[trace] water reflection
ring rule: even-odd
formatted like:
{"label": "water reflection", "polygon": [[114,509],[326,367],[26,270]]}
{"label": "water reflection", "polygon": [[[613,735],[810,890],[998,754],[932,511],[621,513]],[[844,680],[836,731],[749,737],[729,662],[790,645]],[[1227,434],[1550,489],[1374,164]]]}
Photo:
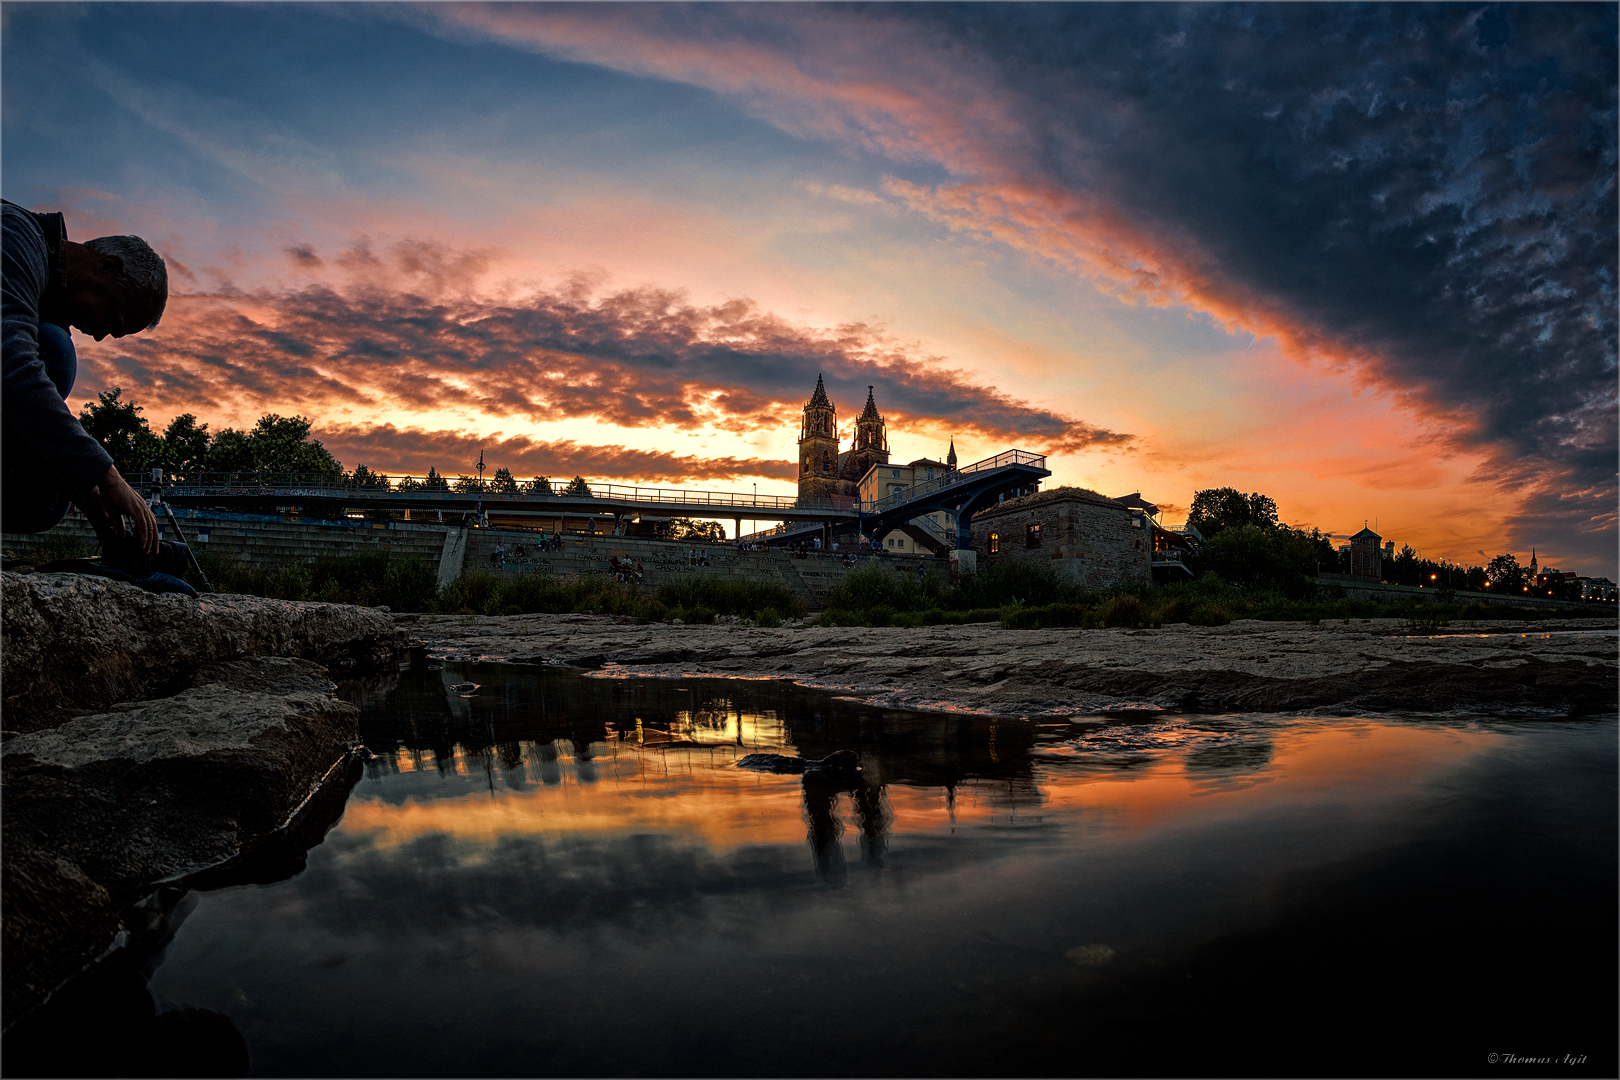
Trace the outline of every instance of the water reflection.
{"label": "water reflection", "polygon": [[[1419,1016],[1447,1045],[1400,1059],[1402,1072],[1473,1071],[1433,1055],[1477,1036],[1534,1035],[1554,1012],[1568,1028],[1613,1015],[1613,994],[1584,992],[1613,935],[1614,720],[1556,724],[1167,716],[1034,723],[884,711],[775,683],[598,678],[496,665],[417,665],[388,690],[361,689],[363,737],[376,754],[337,827],[291,882],[206,894],[174,940],[152,986],[165,1005],[217,1009],[246,1033],[258,1074],[752,1075],[1370,1072]],[[734,768],[750,752],[821,758],[841,749],[858,753],[861,771],[779,776]],[[1467,1013],[1482,991],[1513,1008]],[[1393,978],[1421,958],[1424,979]]]}

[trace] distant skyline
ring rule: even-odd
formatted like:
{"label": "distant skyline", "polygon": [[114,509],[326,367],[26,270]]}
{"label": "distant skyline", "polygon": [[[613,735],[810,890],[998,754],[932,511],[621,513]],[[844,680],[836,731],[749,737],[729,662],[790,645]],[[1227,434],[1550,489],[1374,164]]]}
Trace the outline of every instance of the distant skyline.
{"label": "distant skyline", "polygon": [[490,470],[790,494],[799,411],[821,372],[846,424],[874,384],[897,460],[941,456],[953,436],[963,463],[1013,447],[1049,454],[1053,479],[1120,496],[1138,490],[1179,519],[1196,489],[1226,485],[1273,496],[1285,521],[1343,535],[1376,518],[1386,538],[1459,563],[1535,547],[1542,564],[1616,577],[1617,14],[1614,4],[1312,5],[314,5],[4,4],[2,193],[25,206],[66,211],[72,238],[139,233],[169,259],[173,297],[157,331],[100,345],[82,337],[75,407],[119,385],[158,428],[183,411],[218,428],[250,425],[262,412],[301,413],[346,468],[470,474],[481,447]]}

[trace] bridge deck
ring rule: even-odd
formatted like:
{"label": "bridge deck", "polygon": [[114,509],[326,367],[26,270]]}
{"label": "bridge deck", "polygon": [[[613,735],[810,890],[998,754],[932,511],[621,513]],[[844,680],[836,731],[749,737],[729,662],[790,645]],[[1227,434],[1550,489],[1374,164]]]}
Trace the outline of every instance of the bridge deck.
{"label": "bridge deck", "polygon": [[[376,485],[356,485],[350,477],[322,474],[211,474],[167,478],[163,496],[175,505],[243,509],[296,505],[309,510],[409,510],[469,512],[479,509],[507,516],[552,518],[662,516],[745,519],[773,519],[801,526],[891,530],[908,520],[942,508],[959,514],[990,496],[1026,485],[1051,474],[1044,467],[1045,457],[1013,449],[883,499],[862,501],[847,497],[805,499],[783,496],[594,484],[577,491],[519,489],[495,490],[489,482],[458,480],[452,486],[435,477],[435,487],[420,477],[381,478]],[[152,490],[152,478],[135,475],[126,478],[139,490]]]}

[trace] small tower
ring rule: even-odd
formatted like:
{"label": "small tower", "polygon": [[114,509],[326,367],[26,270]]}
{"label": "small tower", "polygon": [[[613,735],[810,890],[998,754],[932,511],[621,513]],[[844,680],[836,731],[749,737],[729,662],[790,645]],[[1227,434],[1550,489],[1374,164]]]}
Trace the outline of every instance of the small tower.
{"label": "small tower", "polygon": [[1381,581],[1381,559],[1379,545],[1382,538],[1366,526],[1364,521],[1364,529],[1350,538],[1350,566],[1349,571],[1351,576],[1371,581]]}
{"label": "small tower", "polygon": [[957,467],[958,461],[956,452],[954,448],[954,439],[952,439],[949,446],[949,450],[945,460],[949,471],[955,471]]}
{"label": "small tower", "polygon": [[822,377],[819,373],[813,396],[803,407],[799,452],[798,492],[801,497],[816,498],[832,494],[838,477],[838,441],[836,411],[826,392]]}
{"label": "small tower", "polygon": [[1532,548],[1532,557],[1529,566],[1529,575],[1533,578],[1538,574],[1539,568],[1535,549]]}

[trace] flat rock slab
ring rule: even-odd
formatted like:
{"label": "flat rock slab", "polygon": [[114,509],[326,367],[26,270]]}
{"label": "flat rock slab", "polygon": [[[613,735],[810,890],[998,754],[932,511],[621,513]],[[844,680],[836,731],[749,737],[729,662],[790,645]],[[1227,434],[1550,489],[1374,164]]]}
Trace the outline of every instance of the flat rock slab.
{"label": "flat rock slab", "polygon": [[1432,635],[1414,635],[1396,618],[1313,625],[1243,620],[1221,627],[1006,630],[996,624],[910,628],[794,628],[646,624],[611,617],[525,615],[465,618],[396,617],[415,641],[442,659],[551,663],[642,675],[782,677],[807,686],[837,690],[889,707],[961,710],[1004,716],[1053,716],[1144,706],[1185,711],[1292,711],[1352,715],[1379,712],[1501,711],[1558,714],[1614,711],[1620,690],[1619,635],[1613,622],[1575,619],[1528,624],[1492,621],[1451,627]]}
{"label": "flat rock slab", "polygon": [[350,752],[357,738],[358,709],[332,696],[334,686],[321,665],[295,658],[257,658],[203,666],[188,677],[189,686],[168,697],[122,705],[8,739],[0,749],[0,792],[5,814],[4,1000],[7,1022],[35,1004],[112,944],[116,911],[161,882],[183,879],[238,858],[281,830]]}
{"label": "flat rock slab", "polygon": [[75,713],[173,693],[202,665],[252,657],[303,657],[331,665],[347,660],[363,665],[385,661],[402,647],[404,636],[385,612],[345,605],[283,601],[244,596],[214,594],[195,599],[172,594],[151,594],[127,584],[87,575],[0,573],[0,677],[4,698],[4,725],[7,732],[25,732],[58,723]]}

